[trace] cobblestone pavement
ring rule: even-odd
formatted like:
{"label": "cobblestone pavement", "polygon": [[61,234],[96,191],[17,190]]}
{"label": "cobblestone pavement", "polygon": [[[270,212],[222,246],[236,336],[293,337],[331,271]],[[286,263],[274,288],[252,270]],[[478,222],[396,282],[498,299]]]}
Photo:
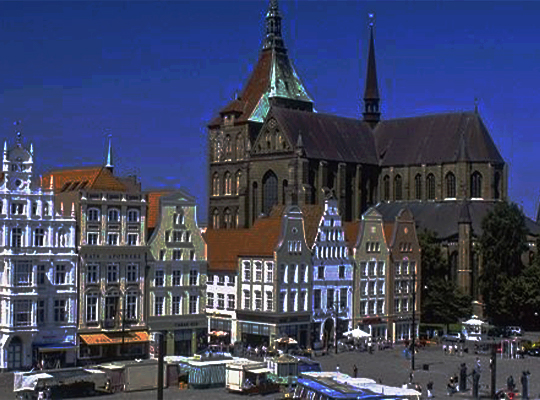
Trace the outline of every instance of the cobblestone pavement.
{"label": "cobblestone pavement", "polygon": [[[339,363],[340,372],[352,375],[354,363],[358,368],[358,376],[371,378],[381,382],[386,385],[399,386],[409,381],[411,361],[406,359],[403,352],[404,346],[397,346],[393,349],[376,351],[372,354],[365,352],[345,352],[337,354],[332,353],[316,358],[321,364],[323,370],[335,370]],[[480,359],[482,371],[480,382],[480,393],[483,398],[489,398],[491,377],[489,367],[489,355],[477,355],[466,353],[462,356],[456,355],[444,355],[441,344],[420,349],[415,358],[414,382],[419,384],[424,388],[429,380],[434,381],[434,394],[437,398],[448,397],[446,393],[446,385],[450,376],[458,373],[461,362],[466,364],[470,374],[476,362],[476,356]],[[513,375],[518,390],[521,391],[520,379],[522,371],[527,370],[531,373],[529,381],[529,392],[531,400],[540,398],[540,357],[527,357],[523,359],[501,359],[498,354],[497,365],[497,389],[505,388],[507,376]],[[229,393],[223,388],[182,390],[170,387],[164,390],[164,400],[177,399],[187,400],[218,399],[222,400],[233,399],[242,399],[239,395]],[[137,392],[123,393],[91,397],[94,400],[148,400],[157,398],[157,390]],[[456,393],[454,397],[471,399],[471,379],[469,378],[468,386],[469,390],[464,393]],[[261,397],[268,400],[283,396],[278,394]],[[2,397],[3,390],[0,394],[0,399],[13,399],[13,397]]]}

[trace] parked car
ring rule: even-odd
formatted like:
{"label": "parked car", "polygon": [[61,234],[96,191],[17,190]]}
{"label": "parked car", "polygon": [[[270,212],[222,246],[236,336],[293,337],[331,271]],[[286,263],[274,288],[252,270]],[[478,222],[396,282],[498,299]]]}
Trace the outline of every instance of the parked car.
{"label": "parked car", "polygon": [[540,357],[540,348],[536,347],[535,347],[528,349],[526,352],[527,355],[536,357]]}

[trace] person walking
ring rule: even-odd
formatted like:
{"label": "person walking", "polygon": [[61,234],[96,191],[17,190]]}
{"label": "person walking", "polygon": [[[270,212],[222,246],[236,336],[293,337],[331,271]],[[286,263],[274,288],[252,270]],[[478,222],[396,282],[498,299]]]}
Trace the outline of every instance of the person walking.
{"label": "person walking", "polygon": [[433,398],[433,381],[429,381],[426,386],[427,392],[427,397],[429,398]]}
{"label": "person walking", "polygon": [[522,374],[521,378],[522,390],[522,398],[523,400],[527,400],[529,399],[528,392],[528,375],[530,374],[529,371],[523,371]]}
{"label": "person walking", "polygon": [[353,377],[356,378],[357,378],[358,370],[357,366],[355,365],[357,364],[354,364],[353,369]]}

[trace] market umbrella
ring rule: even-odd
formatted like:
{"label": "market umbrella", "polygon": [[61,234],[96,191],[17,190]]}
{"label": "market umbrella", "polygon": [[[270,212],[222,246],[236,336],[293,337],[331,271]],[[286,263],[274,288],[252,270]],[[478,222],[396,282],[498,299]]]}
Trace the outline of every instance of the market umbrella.
{"label": "market umbrella", "polygon": [[352,337],[356,339],[361,338],[367,338],[371,336],[369,333],[365,332],[358,328],[357,328],[350,331],[344,333],[343,335],[348,337]]}
{"label": "market umbrella", "polygon": [[275,339],[275,342],[277,342],[280,344],[296,344],[298,343],[295,339],[287,337],[282,337],[284,338]]}

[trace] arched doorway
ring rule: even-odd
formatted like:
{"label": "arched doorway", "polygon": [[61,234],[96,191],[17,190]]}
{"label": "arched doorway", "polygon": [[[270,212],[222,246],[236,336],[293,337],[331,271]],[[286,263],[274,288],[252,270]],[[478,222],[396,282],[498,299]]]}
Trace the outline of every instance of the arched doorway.
{"label": "arched doorway", "polygon": [[332,318],[327,318],[323,325],[323,347],[328,349],[329,345],[333,345],[334,333],[334,322]]}
{"label": "arched doorway", "polygon": [[7,359],[8,369],[20,369],[22,366],[22,340],[17,336],[12,338],[7,350]]}

